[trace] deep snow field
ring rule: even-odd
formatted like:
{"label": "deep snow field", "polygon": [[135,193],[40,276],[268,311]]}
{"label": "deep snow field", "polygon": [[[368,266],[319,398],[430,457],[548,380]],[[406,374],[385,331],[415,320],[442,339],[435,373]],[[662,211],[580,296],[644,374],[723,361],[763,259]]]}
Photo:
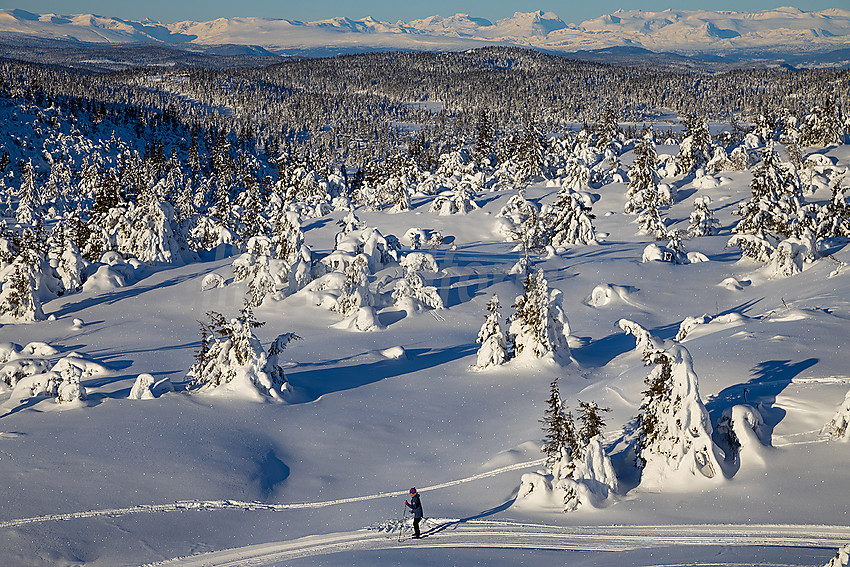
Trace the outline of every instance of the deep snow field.
{"label": "deep snow field", "polygon": [[[751,172],[723,172],[720,186],[702,190],[679,180],[678,202],[666,212],[674,227],[686,228],[694,197],[708,194],[721,224],[719,235],[686,241],[687,250],[703,252],[711,261],[685,265],[640,261],[648,239],[622,210],[626,185],[614,183],[595,190],[595,228],[608,236],[597,245],[577,246],[538,262],[551,286],[560,289],[571,330],[572,362],[564,366],[515,363],[475,372],[476,336],[493,292],[501,298],[503,318],[522,288],[522,276],[507,274],[520,255],[495,232],[496,216],[512,192],[478,193],[479,209],[467,215],[439,216],[428,212],[431,198],[413,198],[411,211],[395,214],[356,211],[360,219],[384,233],[401,236],[411,227],[439,230],[454,243],[432,250],[441,271],[427,283],[438,287],[446,308],[410,315],[389,306],[378,313],[384,329],[363,333],[333,328],[339,314],[310,304],[305,292],[266,302],[254,312],[265,325],[255,331],[265,346],[284,331],[302,336],[285,350],[287,378],[297,393],[292,403],[267,403],[185,391],[187,373],[200,340],[198,323],[210,309],[233,317],[241,306],[244,289],[240,284],[201,292],[201,281],[210,271],[232,279],[231,258],[213,258],[183,266],[149,271],[139,282],[124,288],[76,294],[46,302],[43,309],[56,320],[0,326],[0,342],[44,341],[59,351],[52,360],[75,350],[109,369],[83,381],[89,399],[71,408],[46,398],[13,399],[9,390],[0,393],[0,565],[419,565],[824,566],[850,538],[848,483],[850,444],[829,440],[820,433],[850,389],[850,266],[850,248],[834,242],[825,257],[790,278],[769,278],[762,266],[740,258],[738,248],[726,248],[737,202],[750,197]],[[715,426],[723,410],[738,403],[760,404],[769,433],[768,445],[744,453],[735,474],[718,482],[654,488],[639,485],[624,454],[623,429],[637,414],[647,373],[633,340],[616,325],[621,317],[635,321],[663,339],[673,339],[683,319],[704,314],[718,318],[694,331],[683,343],[692,355],[702,398]],[[561,397],[571,409],[582,399],[609,408],[605,440],[621,481],[620,492],[602,510],[586,506],[571,514],[515,500],[522,474],[541,468],[542,420],[551,381],[560,376]],[[423,540],[398,542],[398,525],[408,487],[419,487],[426,517]],[[342,212],[304,222],[305,242],[317,253],[330,251]],[[140,373],[170,379],[177,389],[150,400],[126,399]],[[539,182],[525,191],[528,199],[551,203],[558,188]],[[587,302],[595,286],[621,286],[610,302]],[[844,166],[850,165],[850,146],[823,150]],[[395,265],[376,274],[373,287],[403,272]],[[822,203],[830,197],[823,187],[806,199]]]}

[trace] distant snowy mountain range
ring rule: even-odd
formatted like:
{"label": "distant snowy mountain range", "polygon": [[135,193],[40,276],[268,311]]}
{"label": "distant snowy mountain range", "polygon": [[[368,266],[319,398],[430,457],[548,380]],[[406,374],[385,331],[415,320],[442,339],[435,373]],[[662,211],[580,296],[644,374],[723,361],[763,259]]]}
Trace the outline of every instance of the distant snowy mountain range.
{"label": "distant snowy mountain range", "polygon": [[828,54],[822,63],[844,65],[850,60],[850,10],[832,9],[816,12],[785,7],[758,12],[666,10],[662,12],[621,11],[577,24],[567,24],[552,12],[516,13],[511,17],[493,22],[463,14],[448,17],[434,16],[408,22],[387,23],[368,17],[357,21],[342,17],[310,22],[267,18],[222,18],[206,22],[188,21],[165,24],[149,20],[137,21],[87,14],[77,15],[35,14],[19,9],[0,9],[0,34],[7,38],[11,36],[108,44],[142,43],[183,44],[185,48],[230,44],[258,46],[278,55],[322,55],[379,50],[457,50],[492,45],[514,45],[564,53],[628,48],[690,56],[706,56],[743,60],[767,57],[781,59],[784,54]]}

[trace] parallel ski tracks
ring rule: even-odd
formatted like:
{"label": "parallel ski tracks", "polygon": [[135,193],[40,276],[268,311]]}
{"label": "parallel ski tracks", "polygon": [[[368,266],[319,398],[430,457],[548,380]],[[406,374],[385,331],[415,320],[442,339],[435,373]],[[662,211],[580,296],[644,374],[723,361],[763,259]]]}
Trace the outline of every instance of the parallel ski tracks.
{"label": "parallel ski tracks", "polygon": [[[165,560],[151,565],[166,567],[257,567],[278,564],[300,558],[352,551],[372,551],[410,546],[425,548],[475,548],[590,551],[611,552],[671,546],[792,547],[834,549],[850,540],[850,526],[787,524],[742,525],[736,524],[697,524],[646,526],[623,525],[601,526],[563,526],[477,519],[430,519],[423,524],[423,539],[413,542],[398,542],[398,523],[348,532],[308,536],[296,539],[228,549]],[[248,511],[278,511],[313,509],[396,496],[407,496],[407,490],[316,502],[277,504],[234,500],[180,501],[168,504],[155,504],[54,514],[0,521],[0,529],[11,529],[38,523],[102,517],[117,517],[135,514],[158,514],[191,511],[241,510]],[[456,480],[421,488],[421,493],[541,465],[543,459],[509,465]],[[738,567],[728,563],[694,562],[687,565],[698,567]],[[797,567],[776,563],[761,563],[759,567]]]}
{"label": "parallel ski tracks", "polygon": [[[642,526],[604,526],[564,527],[551,525],[475,520],[468,521],[445,519],[430,522],[422,540],[399,543],[392,533],[368,530],[305,537],[290,541],[274,542],[177,558],[149,565],[148,567],[258,567],[282,563],[304,557],[355,551],[373,551],[413,546],[420,548],[480,548],[614,552],[668,546],[783,547],[836,548],[840,542],[850,540],[850,527],[813,525],[738,525],[734,524]],[[688,564],[703,567],[717,566],[735,567],[734,563],[698,562]],[[790,567],[792,564],[766,563],[762,567]]]}

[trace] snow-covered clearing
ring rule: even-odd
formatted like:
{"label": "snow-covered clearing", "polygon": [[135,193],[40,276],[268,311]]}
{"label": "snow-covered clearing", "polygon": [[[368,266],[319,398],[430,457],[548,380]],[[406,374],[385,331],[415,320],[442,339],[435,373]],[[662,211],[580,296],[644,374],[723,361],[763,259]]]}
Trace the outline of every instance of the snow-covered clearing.
{"label": "snow-covered clearing", "polygon": [[[0,564],[17,566],[228,565],[462,565],[823,566],[850,540],[847,493],[849,448],[842,423],[850,379],[850,251],[844,238],[823,239],[820,259],[805,258],[806,242],[792,240],[770,263],[744,259],[728,243],[738,204],[751,197],[752,171],[727,170],[711,179],[672,174],[662,180],[675,203],[663,209],[670,228],[688,229],[696,197],[710,197],[718,234],[692,238],[678,251],[638,231],[635,216],[622,213],[628,187],[620,177],[559,195],[559,182],[536,180],[520,192],[504,187],[439,195],[411,192],[409,210],[355,211],[363,225],[337,237],[341,225],[357,225],[346,209],[303,215],[303,240],[331,269],[301,287],[274,289],[259,299],[249,356],[224,384],[198,384],[209,360],[201,356],[201,330],[218,332],[206,355],[230,356],[247,287],[234,271],[269,264],[268,255],[248,251],[235,262],[223,246],[184,265],[103,264],[104,280],[43,303],[45,319],[30,323],[5,321],[0,330]],[[603,436],[583,445],[588,462],[559,479],[544,466],[542,420],[555,379],[561,400],[577,417],[584,401],[606,408]],[[505,238],[529,219],[523,213],[568,197],[582,226],[581,208],[592,204],[595,232],[589,244],[566,244],[530,254],[531,278],[522,274],[523,252]],[[670,399],[651,402],[670,409],[656,430],[668,427],[642,472],[635,466],[637,422],[650,376],[675,382]],[[490,341],[491,356],[478,359],[477,333],[492,312],[523,348],[506,364],[497,364],[500,341]],[[427,519],[420,542],[398,541],[404,498],[411,486],[418,486]],[[420,256],[392,257],[388,235],[421,237]],[[841,169],[850,165],[850,145],[820,150]],[[831,196],[824,183],[806,188],[806,200],[823,206]],[[525,329],[519,307],[547,315],[538,329]],[[642,261],[650,244],[662,261]],[[621,156],[625,168],[636,159],[631,148]],[[65,391],[82,395],[56,402]],[[120,283],[106,275],[128,274]]]}

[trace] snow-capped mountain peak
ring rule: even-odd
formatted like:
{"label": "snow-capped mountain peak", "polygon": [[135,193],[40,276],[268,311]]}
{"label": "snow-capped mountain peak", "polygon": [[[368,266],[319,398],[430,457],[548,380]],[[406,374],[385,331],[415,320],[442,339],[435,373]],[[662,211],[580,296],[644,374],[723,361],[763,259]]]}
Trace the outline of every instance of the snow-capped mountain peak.
{"label": "snow-capped mountain peak", "polygon": [[850,11],[835,8],[816,13],[788,6],[757,12],[747,12],[669,9],[662,11],[620,10],[577,24],[567,24],[555,13],[542,11],[520,12],[496,22],[462,13],[446,17],[435,15],[407,22],[388,23],[370,16],[357,20],[339,17],[310,22],[282,19],[250,17],[221,18],[208,22],[188,21],[167,24],[146,20],[138,22],[90,14],[66,15],[33,13],[20,9],[0,9],[0,33],[103,43],[149,42],[258,45],[281,54],[297,52],[307,54],[394,49],[417,50],[460,50],[491,44],[518,45],[568,53],[625,46],[653,51],[686,54],[754,53],[754,57],[767,53],[805,53],[847,50],[850,43]]}

